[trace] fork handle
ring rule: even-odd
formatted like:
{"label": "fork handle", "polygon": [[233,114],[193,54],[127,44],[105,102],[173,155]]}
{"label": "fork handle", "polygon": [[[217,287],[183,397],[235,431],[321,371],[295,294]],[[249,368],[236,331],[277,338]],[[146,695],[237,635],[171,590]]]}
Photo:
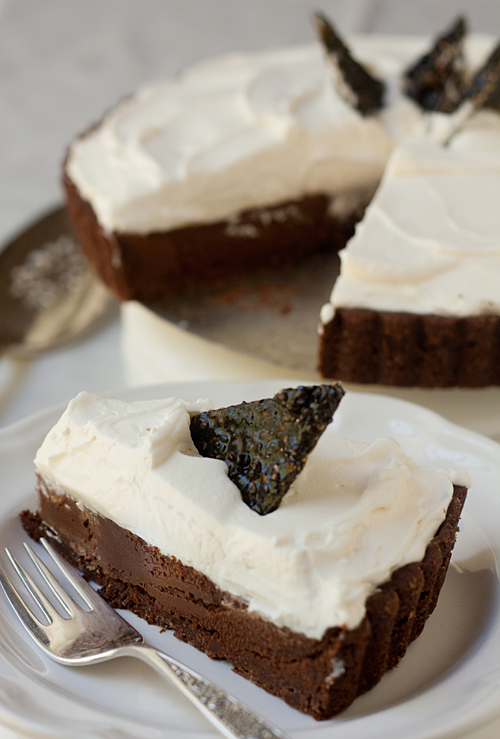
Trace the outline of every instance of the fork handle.
{"label": "fork handle", "polygon": [[139,658],[148,663],[162,675],[170,680],[222,734],[230,739],[289,739],[287,735],[239,700],[183,664],[146,644],[140,643],[121,648],[120,653]]}

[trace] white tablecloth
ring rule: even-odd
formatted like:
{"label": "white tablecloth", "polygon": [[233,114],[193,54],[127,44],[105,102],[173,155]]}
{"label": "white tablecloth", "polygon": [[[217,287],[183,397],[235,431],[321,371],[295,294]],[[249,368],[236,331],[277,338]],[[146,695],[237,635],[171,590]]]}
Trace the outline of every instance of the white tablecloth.
{"label": "white tablecloth", "polygon": [[[309,0],[90,0],[0,0],[0,244],[48,208],[61,201],[60,166],[68,141],[94,121],[114,102],[147,81],[163,78],[208,55],[310,41],[314,37],[308,15],[319,7],[331,15],[343,32],[386,32],[432,34],[448,25],[459,11],[467,11],[473,31],[500,35],[500,3],[496,0],[475,0],[474,4],[451,0]],[[65,402],[82,389],[102,393],[125,385],[119,349],[119,327],[117,322],[83,344],[42,357],[33,363],[0,361],[0,425],[8,424],[54,403]],[[468,739],[496,739],[500,734],[500,721],[472,735]],[[10,730],[0,727],[0,739],[15,736]]]}

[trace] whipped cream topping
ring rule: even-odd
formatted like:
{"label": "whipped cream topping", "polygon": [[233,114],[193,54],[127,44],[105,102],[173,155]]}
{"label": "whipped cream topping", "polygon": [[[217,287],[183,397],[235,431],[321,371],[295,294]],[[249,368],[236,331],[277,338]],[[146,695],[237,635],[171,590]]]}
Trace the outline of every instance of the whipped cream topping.
{"label": "whipped cream topping", "polygon": [[452,483],[470,485],[467,473],[422,469],[404,454],[396,441],[386,438],[367,445],[334,436],[327,429],[279,508],[262,518],[242,502],[239,490],[228,478],[225,462],[200,456],[193,446],[189,432],[190,415],[212,406],[209,401],[188,402],[180,399],[127,402],[81,393],[71,403],[38,450],[35,463],[44,480],[51,486],[158,547],[164,555],[174,556],[207,576],[222,589],[246,601],[249,609],[278,624],[319,639],[329,626],[355,627],[364,617],[366,598],[399,567],[423,558],[426,547],[443,520],[452,495]]}
{"label": "whipped cream topping", "polygon": [[332,319],[336,308],[363,308],[381,311],[396,311],[457,317],[500,313],[500,209],[498,205],[500,194],[500,114],[492,110],[476,112],[455,132],[453,117],[434,114],[421,121],[412,134],[404,139],[391,154],[382,182],[354,236],[341,253],[341,273],[333,289],[330,303],[323,308],[321,316],[323,324]]}
{"label": "whipped cream topping", "polygon": [[415,44],[388,37],[378,42],[360,40],[352,45],[358,57],[387,82],[386,107],[380,114],[364,118],[336,93],[331,69],[319,44],[217,59],[200,64],[170,81],[145,88],[123,102],[105,116],[101,124],[71,145],[66,170],[84,198],[90,202],[102,227],[109,231],[145,233],[193,224],[215,222],[243,210],[270,205],[316,193],[330,194],[377,184],[394,143],[422,115],[416,105],[399,92],[399,74],[415,52]]}

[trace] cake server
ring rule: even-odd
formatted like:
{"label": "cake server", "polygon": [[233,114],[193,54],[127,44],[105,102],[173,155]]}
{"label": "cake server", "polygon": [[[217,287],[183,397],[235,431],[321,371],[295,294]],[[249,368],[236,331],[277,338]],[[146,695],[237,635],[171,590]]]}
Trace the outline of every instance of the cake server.
{"label": "cake server", "polygon": [[44,616],[46,624],[35,615],[9,577],[0,567],[0,583],[18,618],[45,654],[58,663],[71,666],[87,665],[123,656],[136,657],[146,662],[177,687],[222,734],[231,739],[288,739],[287,735],[240,701],[185,665],[146,643],[141,634],[107,604],[89,584],[52,549],[45,539],[40,540],[57,567],[86,605],[88,610],[80,606],[28,544],[24,546],[43,581],[58,604],[58,609],[7,548],[6,552],[18,577]]}
{"label": "cake server", "polygon": [[0,252],[0,354],[7,352],[15,358],[30,359],[42,353],[79,341],[98,329],[116,310],[117,302],[89,267],[72,235],[65,208],[58,208],[37,221],[9,242]]}

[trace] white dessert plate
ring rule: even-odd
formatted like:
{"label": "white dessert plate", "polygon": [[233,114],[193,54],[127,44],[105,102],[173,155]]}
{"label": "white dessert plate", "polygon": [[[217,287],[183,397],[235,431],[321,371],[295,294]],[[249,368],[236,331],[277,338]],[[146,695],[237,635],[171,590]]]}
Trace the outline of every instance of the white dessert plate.
{"label": "white dessert plate", "polygon": [[[334,719],[319,723],[299,713],[233,673],[227,664],[215,662],[183,643],[132,616],[126,615],[153,644],[171,653],[235,694],[297,739],[432,739],[461,736],[500,715],[500,590],[498,565],[500,552],[500,444],[452,424],[429,410],[397,399],[367,394],[348,393],[336,414],[332,432],[367,442],[381,436],[393,436],[417,462],[434,467],[457,467],[469,470],[473,483],[464,512],[453,560],[436,610],[398,668],[387,674],[379,685]],[[181,696],[145,665],[129,658],[82,669],[60,667],[41,655],[0,596],[0,722],[25,734],[53,739],[199,739],[216,734]],[[19,510],[37,505],[33,490],[33,457],[38,446],[63,409],[57,406],[0,431],[0,559],[5,563],[3,548],[6,544],[19,552],[23,533],[18,518]],[[221,405],[268,396],[292,382],[284,380],[269,380],[244,383],[179,383],[126,390],[109,395],[132,400],[175,395],[191,398],[210,397]]]}

